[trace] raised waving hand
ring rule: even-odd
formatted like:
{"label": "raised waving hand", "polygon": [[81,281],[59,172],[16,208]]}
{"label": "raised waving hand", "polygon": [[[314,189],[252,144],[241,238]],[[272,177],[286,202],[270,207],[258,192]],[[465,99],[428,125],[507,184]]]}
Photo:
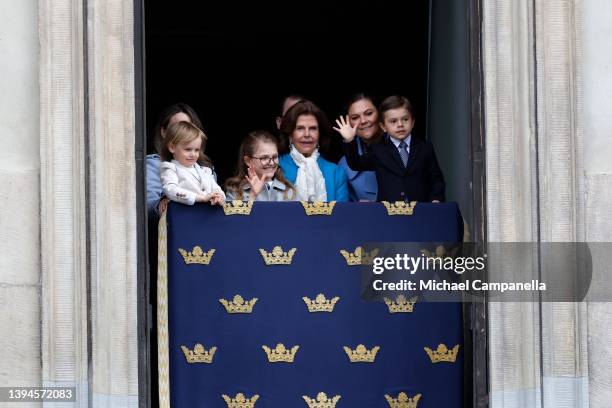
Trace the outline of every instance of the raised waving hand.
{"label": "raised waving hand", "polygon": [[253,168],[248,167],[248,173],[245,177],[251,186],[251,190],[253,197],[253,199],[258,196],[263,189],[267,180],[266,176],[262,174],[260,178]]}
{"label": "raised waving hand", "polygon": [[337,127],[333,127],[333,129],[340,133],[344,141],[348,143],[352,141],[355,137],[357,128],[361,122],[359,121],[356,122],[355,126],[351,127],[349,120],[348,115],[346,116],[340,116],[336,121]]}

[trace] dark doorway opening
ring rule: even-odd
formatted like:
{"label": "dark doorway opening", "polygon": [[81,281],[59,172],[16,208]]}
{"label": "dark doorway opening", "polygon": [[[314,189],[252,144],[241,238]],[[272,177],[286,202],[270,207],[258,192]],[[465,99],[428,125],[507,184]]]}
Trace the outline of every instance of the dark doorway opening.
{"label": "dark doorway opening", "polygon": [[[260,128],[273,130],[282,99],[286,94],[297,93],[315,101],[331,119],[343,113],[345,103],[355,92],[366,91],[380,97],[397,93],[407,95],[417,107],[417,132],[425,130],[428,54],[428,1],[371,1],[359,0],[292,2],[281,1],[236,3],[177,0],[170,5],[162,2],[146,3],[147,127],[150,136],[161,109],[180,100],[194,107],[200,116],[209,139],[207,153],[213,160],[221,181],[231,175],[237,160],[236,154],[241,138],[252,130]],[[331,160],[339,159],[339,135],[331,152]]]}
{"label": "dark doorway opening", "polygon": [[[458,201],[474,242],[486,242],[485,173],[485,148],[482,121],[481,10],[480,1],[458,0],[418,0],[399,2],[387,0],[355,0],[294,2],[230,3],[177,0],[171,4],[135,0],[135,41],[137,97],[137,154],[141,168],[139,179],[144,187],[144,152],[152,153],[151,137],[158,116],[165,106],[184,101],[196,110],[209,137],[207,153],[213,161],[221,183],[234,172],[240,139],[253,129],[275,130],[275,118],[279,113],[281,100],[288,94],[299,94],[313,100],[333,119],[345,112],[346,101],[356,92],[368,92],[378,99],[395,93],[410,97],[416,109],[415,136],[425,137],[434,144],[447,182],[447,200]],[[465,406],[487,407],[486,302],[464,308],[466,377]],[[147,273],[145,264],[139,273],[142,289],[152,298],[141,301],[139,319],[148,325],[142,336],[141,348],[146,349],[151,363],[140,367],[140,406],[157,406],[157,347],[144,337],[155,338],[155,286],[156,220],[149,220],[149,250],[154,254]],[[329,159],[336,162],[340,156],[340,139],[335,136]],[[140,247],[146,247],[147,223],[143,221],[139,236]]]}

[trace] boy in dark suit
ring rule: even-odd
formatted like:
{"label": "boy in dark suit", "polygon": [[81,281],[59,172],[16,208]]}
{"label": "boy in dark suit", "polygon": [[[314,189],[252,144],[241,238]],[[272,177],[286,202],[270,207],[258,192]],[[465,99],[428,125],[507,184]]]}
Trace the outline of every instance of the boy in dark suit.
{"label": "boy in dark suit", "polygon": [[422,201],[440,202],[445,200],[445,184],[443,175],[437,161],[433,146],[429,143],[412,137],[411,133],[415,123],[412,105],[407,98],[400,96],[390,96],[383,101],[379,109],[382,119],[381,126],[386,133],[384,140],[378,144],[370,146],[369,151],[359,156],[355,138],[356,130],[359,123],[351,127],[347,118],[341,117],[336,121],[337,127],[333,128],[342,135],[344,141],[343,148],[349,166],[356,171],[375,170],[378,186],[377,201]]}

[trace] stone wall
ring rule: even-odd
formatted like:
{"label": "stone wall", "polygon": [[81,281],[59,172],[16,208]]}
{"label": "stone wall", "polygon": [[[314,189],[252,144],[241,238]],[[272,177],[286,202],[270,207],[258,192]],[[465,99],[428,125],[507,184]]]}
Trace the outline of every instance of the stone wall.
{"label": "stone wall", "polygon": [[[33,0],[14,1],[10,0],[0,0],[0,12],[4,17],[0,29],[0,133],[0,177],[2,184],[0,191],[0,291],[0,377],[0,386],[36,386],[41,384],[41,318],[40,205],[39,182],[40,175],[39,136],[38,37],[37,27],[38,15],[38,3]],[[21,403],[24,408],[35,404]]]}
{"label": "stone wall", "polygon": [[[585,233],[587,241],[612,242],[612,163],[612,24],[612,2],[604,0],[583,0],[584,6],[583,18],[585,23],[584,28],[582,60],[583,94],[584,163],[585,195]],[[588,338],[589,394],[591,407],[601,408],[610,406],[612,399],[612,360],[609,349],[612,342],[612,303],[588,303]],[[611,279],[608,265],[600,265],[600,277],[609,283]]]}
{"label": "stone wall", "polygon": [[[612,72],[609,22],[611,17],[612,3],[594,0],[550,0],[526,1],[483,0],[484,26],[483,35],[487,156],[488,229],[490,241],[610,241],[612,213],[609,206],[612,115],[610,111]],[[612,319],[612,309],[606,303],[490,303],[489,318],[491,407],[607,407],[612,399],[612,365],[606,357]]]}

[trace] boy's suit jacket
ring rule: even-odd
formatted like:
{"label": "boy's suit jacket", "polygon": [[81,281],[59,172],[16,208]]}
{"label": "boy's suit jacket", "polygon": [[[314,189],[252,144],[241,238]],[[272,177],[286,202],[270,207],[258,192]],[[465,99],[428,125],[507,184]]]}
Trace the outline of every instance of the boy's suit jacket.
{"label": "boy's suit jacket", "polygon": [[194,204],[197,194],[206,194],[217,191],[223,194],[222,190],[213,177],[211,168],[206,167],[202,167],[197,164],[193,166],[197,172],[197,176],[189,170],[191,169],[183,166],[174,159],[170,162],[163,161],[160,167],[161,179],[165,195],[171,200],[190,205]]}
{"label": "boy's suit jacket", "polygon": [[343,149],[350,167],[354,170],[375,170],[378,186],[377,201],[420,201],[445,200],[445,184],[443,175],[437,161],[433,147],[430,143],[411,137],[408,165],[404,167],[397,148],[387,135],[381,143],[370,146],[367,153],[359,156],[356,141],[343,144]]}

